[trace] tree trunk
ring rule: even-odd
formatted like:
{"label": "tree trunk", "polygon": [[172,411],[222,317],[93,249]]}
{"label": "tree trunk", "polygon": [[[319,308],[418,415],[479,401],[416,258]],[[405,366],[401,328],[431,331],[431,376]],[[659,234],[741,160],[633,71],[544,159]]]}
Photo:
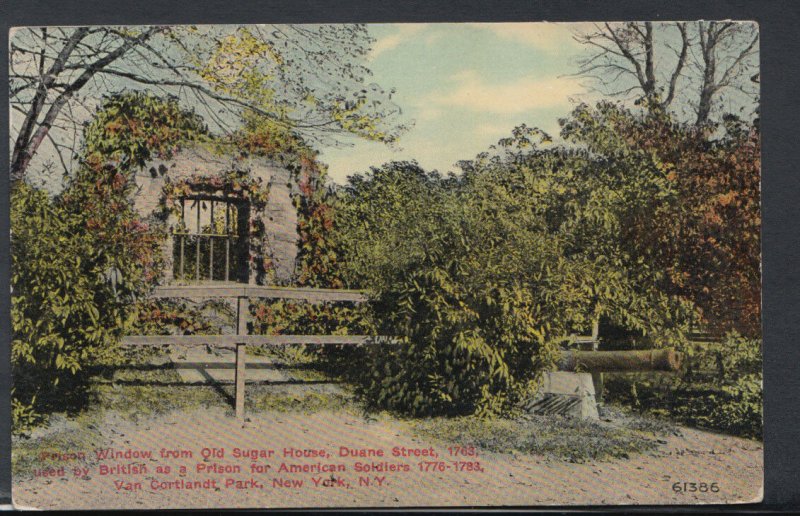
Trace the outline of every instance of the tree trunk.
{"label": "tree trunk", "polygon": [[[46,73],[41,78],[35,94],[16,139],[12,153],[10,172],[11,183],[22,179],[36,149],[45,136],[46,132],[40,135],[36,144],[31,145],[38,138],[31,138],[47,99],[48,92],[55,82],[58,75],[63,71],[68,60],[72,53],[89,31],[89,27],[79,27],[73,32]],[[40,64],[41,70],[44,63],[44,56]],[[42,30],[45,38],[47,32]]]}
{"label": "tree trunk", "polygon": [[715,48],[718,35],[715,30],[715,25],[712,21],[706,30],[701,25],[700,36],[702,58],[704,66],[702,83],[697,110],[697,114],[696,125],[702,125],[708,122],[712,105],[713,96],[716,90],[716,69]]}

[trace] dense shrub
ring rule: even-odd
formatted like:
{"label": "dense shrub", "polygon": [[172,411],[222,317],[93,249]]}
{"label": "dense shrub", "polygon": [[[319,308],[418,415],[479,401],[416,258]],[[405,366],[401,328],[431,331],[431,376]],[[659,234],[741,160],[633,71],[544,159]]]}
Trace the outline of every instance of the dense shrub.
{"label": "dense shrub", "polygon": [[721,343],[692,343],[684,350],[686,363],[682,372],[676,375],[630,375],[613,377],[606,381],[606,401],[614,403],[620,403],[636,408],[641,412],[667,417],[682,423],[725,432],[746,437],[761,438],[763,426],[763,385],[761,341],[756,339],[747,339],[732,331]]}
{"label": "dense shrub", "polygon": [[83,402],[84,375],[93,366],[118,360],[118,340],[137,321],[137,301],[145,295],[160,272],[163,231],[142,222],[131,206],[132,172],[154,155],[169,155],[185,141],[205,133],[205,128],[195,114],[179,110],[177,101],[134,92],[107,97],[85,130],[79,165],[63,191],[54,198],[20,181],[12,190],[12,371],[14,375],[14,408],[16,431],[37,421],[36,414]]}
{"label": "dense shrub", "polygon": [[130,274],[121,273],[116,283],[109,281],[110,272],[121,263],[117,260],[128,259],[124,248],[111,253],[86,226],[86,217],[73,213],[41,192],[22,183],[14,188],[11,201],[12,243],[12,371],[14,383],[15,426],[20,430],[37,419],[32,414],[57,406],[64,407],[66,399],[79,394],[80,374],[88,365],[115,360],[115,343],[136,316],[129,307],[137,286]]}
{"label": "dense shrub", "polygon": [[590,152],[596,165],[581,179],[597,187],[595,200],[607,196],[606,205],[619,202],[619,229],[617,241],[621,243],[618,256],[628,255],[631,263],[641,262],[659,276],[653,278],[658,289],[668,295],[692,303],[705,326],[720,338],[731,329],[752,338],[760,338],[760,135],[758,127],[729,116],[721,127],[710,125],[699,127],[678,123],[657,110],[637,115],[615,104],[602,102],[594,108],[584,105],[578,107],[569,118],[562,121],[562,136],[570,142]]}
{"label": "dense shrub", "polygon": [[344,278],[352,285],[366,287],[372,293],[376,327],[382,335],[402,337],[401,345],[369,349],[359,380],[363,392],[371,404],[414,415],[474,413],[489,414],[507,411],[523,396],[535,391],[538,373],[552,364],[565,321],[555,303],[548,303],[563,286],[566,269],[559,240],[549,238],[542,232],[545,222],[541,207],[527,198],[528,192],[514,192],[515,184],[482,183],[479,187],[460,187],[457,180],[423,172],[415,163],[392,163],[363,176],[352,178],[338,205],[340,244],[346,260]]}

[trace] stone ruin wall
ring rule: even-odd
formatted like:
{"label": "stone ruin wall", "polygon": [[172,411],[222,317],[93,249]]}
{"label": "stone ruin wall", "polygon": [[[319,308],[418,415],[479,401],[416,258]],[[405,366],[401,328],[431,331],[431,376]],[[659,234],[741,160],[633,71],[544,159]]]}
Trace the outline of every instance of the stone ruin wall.
{"label": "stone ruin wall", "polygon": [[[292,199],[297,187],[293,180],[291,171],[276,162],[265,159],[254,158],[243,160],[236,160],[229,156],[220,156],[203,149],[194,148],[183,150],[169,159],[151,161],[135,175],[136,191],[133,198],[135,210],[146,218],[160,210],[163,194],[163,188],[168,177],[172,183],[193,177],[216,177],[227,171],[244,171],[251,177],[260,178],[264,185],[269,185],[269,194],[266,207],[261,218],[265,228],[266,248],[262,251],[272,259],[276,284],[288,286],[294,278],[299,236],[297,232],[298,215]],[[164,247],[165,265],[165,276],[163,282],[167,284],[173,280],[173,239],[168,237]],[[178,218],[170,214],[167,221],[167,230],[178,223]],[[250,269],[248,284],[257,285],[256,274]],[[251,212],[251,219],[257,215]]]}

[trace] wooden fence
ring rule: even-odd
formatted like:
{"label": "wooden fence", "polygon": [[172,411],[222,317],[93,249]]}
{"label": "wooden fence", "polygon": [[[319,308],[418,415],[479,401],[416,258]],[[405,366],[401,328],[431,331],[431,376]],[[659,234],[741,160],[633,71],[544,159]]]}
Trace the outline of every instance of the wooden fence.
{"label": "wooden fence", "polygon": [[187,298],[192,299],[215,298],[235,298],[237,305],[237,333],[233,335],[143,335],[127,336],[122,339],[122,346],[161,345],[208,345],[214,347],[227,347],[235,349],[235,409],[236,417],[243,420],[245,415],[245,389],[246,345],[281,345],[304,344],[347,345],[384,344],[394,342],[393,338],[389,337],[358,335],[247,335],[247,319],[250,298],[286,299],[299,300],[313,303],[334,302],[362,302],[368,299],[363,292],[355,290],[284,287],[271,287],[229,284],[208,284],[206,285],[174,286],[158,286],[151,295],[152,298]]}

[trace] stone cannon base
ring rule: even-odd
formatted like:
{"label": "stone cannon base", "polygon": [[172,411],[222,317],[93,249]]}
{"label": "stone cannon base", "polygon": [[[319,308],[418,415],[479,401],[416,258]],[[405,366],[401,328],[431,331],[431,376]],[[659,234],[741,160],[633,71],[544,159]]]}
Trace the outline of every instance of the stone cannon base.
{"label": "stone cannon base", "polygon": [[533,399],[526,403],[525,408],[529,413],[544,415],[550,415],[554,414],[589,419],[599,419],[594,386],[591,373],[557,372],[547,372],[543,374],[543,383],[540,390]]}

